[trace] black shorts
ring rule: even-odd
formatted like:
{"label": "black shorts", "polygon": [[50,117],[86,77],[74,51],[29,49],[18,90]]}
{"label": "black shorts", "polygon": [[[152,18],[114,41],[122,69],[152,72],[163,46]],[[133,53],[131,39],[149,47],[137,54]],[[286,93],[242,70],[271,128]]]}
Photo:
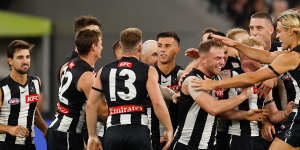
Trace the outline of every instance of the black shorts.
{"label": "black shorts", "polygon": [[229,142],[231,137],[226,130],[225,132],[218,131],[216,137],[216,150],[229,150]]}
{"label": "black shorts", "polygon": [[299,147],[300,145],[300,113],[298,112],[299,113],[292,112],[289,116],[287,120],[283,123],[282,124],[280,129],[277,135],[278,138],[285,142],[294,147]]}
{"label": "black shorts", "polygon": [[233,135],[231,136],[230,145],[230,150],[268,150],[268,148],[270,145],[270,143],[264,140],[262,137],[258,136],[250,137],[252,136],[237,136]]}
{"label": "black shorts", "polygon": [[139,125],[120,125],[116,126],[113,126],[108,128],[104,136],[104,149],[107,150],[152,150],[152,148],[150,138],[150,132],[147,126]]}
{"label": "black shorts", "polygon": [[66,132],[62,132],[49,128],[47,132],[46,138],[47,142],[47,149],[50,150],[83,150],[84,146],[83,138],[81,134],[70,133]]}
{"label": "black shorts", "polygon": [[166,143],[160,143],[160,137],[151,137],[151,141],[153,150],[161,150],[165,144]]}
{"label": "black shorts", "polygon": [[36,150],[35,145],[33,144],[20,145],[16,144],[9,144],[2,142],[0,142],[0,150]]}
{"label": "black shorts", "polygon": [[214,147],[207,149],[196,149],[190,148],[190,147],[178,142],[174,144],[174,148],[171,150],[215,150],[215,148]]}

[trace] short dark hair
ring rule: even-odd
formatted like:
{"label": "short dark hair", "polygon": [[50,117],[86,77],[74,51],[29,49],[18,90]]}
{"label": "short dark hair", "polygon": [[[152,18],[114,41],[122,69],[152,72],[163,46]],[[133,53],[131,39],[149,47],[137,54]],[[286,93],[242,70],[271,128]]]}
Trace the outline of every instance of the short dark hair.
{"label": "short dark hair", "polygon": [[197,49],[199,49],[199,53],[205,53],[210,51],[211,47],[216,47],[220,48],[225,46],[224,45],[222,42],[218,41],[211,40],[207,40],[207,41],[202,42],[199,44],[199,48]]}
{"label": "short dark hair", "polygon": [[212,33],[219,32],[219,30],[215,28],[205,28],[202,33],[202,36],[207,33]]}
{"label": "short dark hair", "polygon": [[90,47],[91,49],[92,44],[98,44],[99,39],[102,35],[100,31],[91,30],[87,29],[80,31],[79,32],[77,36],[76,35],[75,43],[77,47],[78,53],[80,56],[85,55],[87,55],[90,51]]}
{"label": "short dark hair", "polygon": [[142,41],[142,31],[140,29],[136,28],[128,28],[126,29],[122,31],[121,31],[120,35],[120,39],[122,47],[122,50],[128,52],[134,50],[135,50],[136,46]]}
{"label": "short dark hair", "polygon": [[257,12],[251,15],[251,18],[256,18],[265,19],[271,23],[273,26],[273,21],[271,16],[268,12],[262,11],[258,11],[260,12]]}
{"label": "short dark hair", "polygon": [[94,25],[99,26],[99,29],[102,30],[102,25],[98,19],[96,17],[92,16],[81,16],[77,18],[76,18],[74,22],[74,32],[75,34],[81,30],[83,28],[90,25]]}
{"label": "short dark hair", "polygon": [[226,36],[224,32],[218,31],[217,32],[213,32],[213,34],[225,37]]}
{"label": "short dark hair", "polygon": [[180,39],[178,35],[174,32],[161,32],[157,34],[156,38],[157,42],[159,38],[163,38],[170,37],[174,38],[178,44],[179,46],[180,44]]}
{"label": "short dark hair", "polygon": [[28,49],[31,54],[31,51],[34,46],[34,45],[22,40],[15,40],[9,43],[11,44],[8,45],[7,52],[7,57],[9,58],[13,58],[14,55],[16,51],[23,49]]}

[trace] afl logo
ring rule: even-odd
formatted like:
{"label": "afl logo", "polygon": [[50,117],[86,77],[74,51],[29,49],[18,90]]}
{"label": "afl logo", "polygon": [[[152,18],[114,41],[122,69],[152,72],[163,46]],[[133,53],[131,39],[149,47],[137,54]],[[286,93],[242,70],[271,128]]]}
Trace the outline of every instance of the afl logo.
{"label": "afl logo", "polygon": [[8,99],[8,104],[15,105],[19,104],[20,103],[20,99],[18,98],[13,98],[9,100]]}

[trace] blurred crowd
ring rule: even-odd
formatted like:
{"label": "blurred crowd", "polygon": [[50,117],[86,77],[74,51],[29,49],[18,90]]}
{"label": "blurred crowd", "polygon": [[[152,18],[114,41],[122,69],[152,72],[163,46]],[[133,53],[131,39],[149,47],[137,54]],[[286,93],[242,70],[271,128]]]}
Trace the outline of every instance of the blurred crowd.
{"label": "blurred crowd", "polygon": [[250,16],[254,13],[260,11],[265,11],[270,13],[273,19],[274,19],[282,12],[290,8],[300,9],[300,1],[298,0],[209,0],[210,4],[208,11],[212,12],[216,12],[221,14],[225,14],[228,18],[234,22],[234,26],[239,27],[245,28],[248,27],[249,23]]}

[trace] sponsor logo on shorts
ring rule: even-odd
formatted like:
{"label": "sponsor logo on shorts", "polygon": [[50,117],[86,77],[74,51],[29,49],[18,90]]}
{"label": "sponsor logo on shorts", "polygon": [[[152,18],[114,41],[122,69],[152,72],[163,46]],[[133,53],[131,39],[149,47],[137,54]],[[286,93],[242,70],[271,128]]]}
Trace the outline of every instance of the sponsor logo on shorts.
{"label": "sponsor logo on shorts", "polygon": [[110,111],[110,115],[121,114],[125,113],[138,112],[144,112],[144,108],[143,106],[131,105],[121,105],[123,106],[119,106],[111,107],[109,109]]}
{"label": "sponsor logo on shorts", "polygon": [[130,62],[119,62],[118,65],[119,68],[123,67],[128,68],[132,68],[132,63]]}
{"label": "sponsor logo on shorts", "polygon": [[32,95],[26,95],[25,97],[26,103],[31,103],[38,102],[39,98],[39,95],[38,94],[34,94]]}
{"label": "sponsor logo on shorts", "polygon": [[9,100],[8,99],[8,104],[13,105],[21,104],[20,103],[20,99],[18,98],[13,98]]}

